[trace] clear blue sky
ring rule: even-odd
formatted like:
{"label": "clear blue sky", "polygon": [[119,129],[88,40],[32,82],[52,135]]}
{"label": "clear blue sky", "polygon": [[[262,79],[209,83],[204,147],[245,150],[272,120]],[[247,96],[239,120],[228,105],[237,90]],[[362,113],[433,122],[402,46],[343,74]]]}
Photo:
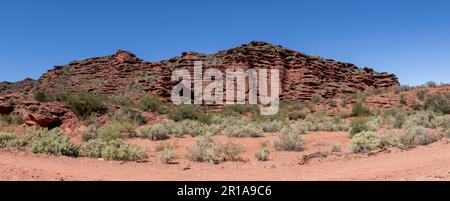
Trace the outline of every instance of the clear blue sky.
{"label": "clear blue sky", "polygon": [[55,65],[62,65],[74,60],[112,54],[118,49],[130,50],[146,61],[156,61],[167,59],[189,50],[205,53],[213,53],[219,50],[228,49],[253,40],[265,41],[285,46],[305,53],[357,64],[362,67],[367,66],[383,71],[394,73],[399,77],[402,84],[413,85],[422,84],[431,81],[450,83],[450,1],[425,0],[421,1],[407,0],[326,0],[258,1],[229,0],[217,1],[197,0],[183,1],[167,0],[161,1],[113,0],[0,0],[0,80],[15,81],[28,77],[37,78]]}

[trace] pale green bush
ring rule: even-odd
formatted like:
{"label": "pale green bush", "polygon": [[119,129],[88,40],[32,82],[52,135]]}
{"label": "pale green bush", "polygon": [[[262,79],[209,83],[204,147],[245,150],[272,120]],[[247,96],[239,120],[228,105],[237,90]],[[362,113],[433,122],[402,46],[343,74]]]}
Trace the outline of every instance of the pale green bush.
{"label": "pale green bush", "polygon": [[434,118],[435,114],[433,112],[427,111],[420,111],[415,114],[407,117],[405,122],[403,126],[404,128],[408,128],[420,126],[428,128],[432,127],[431,123],[429,122]]}
{"label": "pale green bush", "polygon": [[263,131],[266,132],[272,133],[273,132],[277,132],[281,130],[284,125],[285,124],[281,121],[276,120],[274,121],[261,122],[260,125],[261,126]]}
{"label": "pale green bush", "polygon": [[433,128],[442,128],[446,129],[450,128],[450,117],[448,116],[437,116],[431,120],[430,123],[430,127]]}
{"label": "pale green bush", "polygon": [[299,124],[308,131],[346,131],[349,129],[348,125],[343,122],[339,117],[331,117],[323,115],[309,115],[305,120],[300,122]]}
{"label": "pale green bush", "polygon": [[364,131],[373,131],[371,127],[369,127],[368,123],[368,119],[365,117],[360,117],[352,120],[350,124],[350,138],[351,138],[355,135]]}
{"label": "pale green bush", "polygon": [[28,130],[25,137],[28,144],[28,151],[35,153],[42,153],[54,155],[60,155],[71,156],[75,157],[79,155],[79,151],[80,149],[79,145],[74,144],[70,142],[70,138],[62,134],[58,128],[50,130],[46,129],[32,129]]}
{"label": "pale green bush", "polygon": [[390,127],[393,128],[398,128],[396,129],[402,128],[404,123],[405,123],[407,116],[406,111],[405,111],[402,109],[388,109],[384,111],[384,114],[389,122]]}
{"label": "pale green bush", "polygon": [[206,136],[201,136],[197,137],[197,141],[196,145],[190,146],[188,147],[186,157],[195,162],[219,163],[220,151],[220,147],[215,143],[214,142],[212,136],[208,135],[204,135]]}
{"label": "pale green bush", "polygon": [[226,144],[222,145],[221,152],[223,161],[237,161],[241,160],[240,154],[245,151],[244,147],[240,145],[234,143],[230,141],[229,140]]}
{"label": "pale green bush", "polygon": [[169,139],[169,135],[170,131],[164,124],[156,124],[149,127],[145,127],[141,128],[141,137],[144,138],[149,139],[153,141],[157,141]]}
{"label": "pale green bush", "polygon": [[279,139],[274,142],[274,146],[276,150],[283,151],[302,151],[304,142],[301,136],[301,135],[302,134],[295,130],[291,127],[287,127],[282,129],[282,130],[279,134]]}
{"label": "pale green bush", "polygon": [[15,134],[9,133],[0,133],[0,148],[19,148],[25,145],[26,143],[19,137]]}
{"label": "pale green bush", "polygon": [[229,137],[261,137],[263,132],[258,126],[254,124],[250,124],[242,125],[238,124],[238,125],[231,126],[226,129],[226,133],[227,133]]}
{"label": "pale green bush", "polygon": [[269,160],[270,151],[269,148],[269,143],[267,142],[262,142],[261,145],[261,147],[256,151],[254,155],[255,155],[255,158],[259,161],[265,161]]}
{"label": "pale green bush", "polygon": [[81,147],[81,152],[83,156],[94,158],[102,158],[102,151],[107,145],[107,143],[100,139],[91,139],[83,144]]}
{"label": "pale green bush", "polygon": [[352,151],[356,153],[373,151],[374,150],[379,149],[381,146],[381,140],[378,134],[374,132],[370,131],[362,131],[362,132],[355,134],[350,141],[350,147]]}
{"label": "pale green bush", "polygon": [[99,128],[96,126],[91,125],[91,126],[88,127],[82,134],[82,140],[85,142],[95,139],[97,139],[99,135],[98,132]]}
{"label": "pale green bush", "polygon": [[419,145],[426,145],[434,142],[437,141],[437,138],[431,134],[429,132],[427,129],[421,126],[418,126],[407,129],[406,132],[402,135],[400,135],[400,141],[403,146],[407,148],[411,148],[415,147]]}
{"label": "pale green bush", "polygon": [[396,131],[390,131],[380,137],[381,143],[380,148],[400,147],[401,146],[400,139],[396,133],[394,132]]}
{"label": "pale green bush", "polygon": [[164,164],[168,164],[172,163],[175,158],[174,153],[173,155],[173,150],[171,149],[166,149],[162,150],[159,154],[159,157],[160,161]]}
{"label": "pale green bush", "polygon": [[108,142],[108,143],[101,151],[101,155],[103,159],[107,160],[126,161],[139,161],[144,159],[147,158],[146,150],[144,148],[137,146],[132,146],[125,143],[121,140],[112,140]]}
{"label": "pale green bush", "polygon": [[[105,126],[98,129],[97,132],[98,138],[99,138],[106,142],[117,139],[122,139],[126,137],[135,137],[136,135],[135,129],[137,125],[131,122],[121,121],[123,122],[113,122]],[[94,134],[91,135],[94,136]],[[91,130],[94,131],[96,130]]]}

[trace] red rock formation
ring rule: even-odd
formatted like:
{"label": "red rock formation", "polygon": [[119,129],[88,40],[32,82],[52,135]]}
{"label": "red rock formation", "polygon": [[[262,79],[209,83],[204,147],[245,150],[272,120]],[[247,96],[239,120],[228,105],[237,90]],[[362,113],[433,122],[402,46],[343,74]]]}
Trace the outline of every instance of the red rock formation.
{"label": "red rock formation", "polygon": [[143,91],[168,99],[173,86],[177,83],[172,82],[170,78],[173,70],[177,68],[187,68],[192,70],[194,61],[201,60],[204,65],[204,70],[212,67],[222,69],[241,67],[245,69],[252,68],[280,69],[282,83],[281,100],[309,100],[316,96],[328,98],[341,94],[353,93],[359,90],[371,90],[377,88],[387,88],[399,85],[397,78],[392,74],[376,72],[369,68],[361,69],[352,64],[306,55],[296,51],[262,42],[252,42],[239,47],[209,55],[190,52],[185,52],[180,56],[164,61],[153,63],[143,61],[131,53],[119,50],[116,54],[104,57],[99,57],[73,62],[64,66],[58,66],[44,74],[36,81],[26,80],[27,85],[17,83],[1,84],[0,93],[4,94],[13,91],[46,91],[53,94],[60,92],[72,92],[89,91],[98,93],[111,94],[125,93],[129,94],[135,91]]}

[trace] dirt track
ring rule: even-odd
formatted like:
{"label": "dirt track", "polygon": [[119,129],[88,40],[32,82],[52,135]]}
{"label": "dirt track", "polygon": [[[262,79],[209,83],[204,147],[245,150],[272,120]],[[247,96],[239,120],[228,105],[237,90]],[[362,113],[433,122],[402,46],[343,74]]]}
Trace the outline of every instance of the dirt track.
{"label": "dirt track", "polygon": [[[316,159],[303,166],[297,164],[301,155],[307,153],[274,152],[271,156],[272,160],[265,162],[257,161],[251,156],[261,140],[247,139],[240,139],[238,143],[246,144],[248,152],[243,155],[250,161],[244,162],[226,162],[218,165],[194,163],[182,158],[177,160],[178,164],[168,165],[161,164],[157,159],[156,153],[149,152],[150,158],[147,163],[125,163],[86,158],[77,158],[59,157],[37,154],[33,154],[12,150],[0,150],[0,180],[450,180],[450,144],[445,140],[426,146],[407,151],[396,150],[389,153],[380,153],[371,157],[359,155],[345,158],[335,156],[320,160]],[[345,139],[344,134],[328,134],[333,141]],[[310,144],[309,152],[316,151],[322,148]],[[320,136],[321,140],[324,135],[310,135],[308,138],[310,142],[314,141],[315,136]],[[183,144],[193,143],[191,138],[182,140]],[[137,141],[134,143],[148,143],[143,141]],[[180,146],[179,151],[184,150],[184,146]]]}

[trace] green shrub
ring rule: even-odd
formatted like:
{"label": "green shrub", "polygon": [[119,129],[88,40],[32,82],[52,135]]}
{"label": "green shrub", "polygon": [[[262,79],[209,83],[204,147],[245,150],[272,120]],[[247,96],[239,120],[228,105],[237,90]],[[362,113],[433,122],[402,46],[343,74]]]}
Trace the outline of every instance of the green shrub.
{"label": "green shrub", "polygon": [[141,113],[128,108],[123,108],[118,111],[114,113],[115,114],[111,117],[110,121],[115,122],[132,122],[140,126],[145,124],[146,122],[145,117],[143,117]]}
{"label": "green shrub", "polygon": [[450,138],[450,128],[445,131],[445,136],[448,138]]}
{"label": "green shrub", "polygon": [[91,139],[87,141],[81,146],[81,151],[82,155],[86,157],[97,158],[102,158],[102,151],[109,144],[100,139]]}
{"label": "green shrub", "polygon": [[332,144],[330,149],[332,153],[333,152],[340,152],[341,150],[341,143],[336,142]]}
{"label": "green shrub", "polygon": [[424,107],[425,109],[433,111],[437,113],[446,114],[450,114],[450,99],[443,95],[430,95],[425,102]]}
{"label": "green shrub", "polygon": [[125,122],[113,122],[105,126],[98,129],[98,137],[104,141],[107,142],[112,141],[110,140],[122,139],[126,137],[134,137],[137,135],[135,131],[136,125],[132,122],[127,122],[123,121]]}
{"label": "green shrub", "polygon": [[166,149],[170,149],[173,150],[178,146],[178,142],[176,141],[172,143],[160,143],[155,146],[155,150],[156,152],[160,152]]}
{"label": "green shrub", "polygon": [[0,116],[0,120],[3,125],[3,126],[7,126],[11,124],[18,125],[20,125],[24,123],[23,117],[20,113],[19,115],[2,115]]}
{"label": "green shrub", "polygon": [[302,120],[306,118],[306,115],[304,113],[300,112],[290,112],[288,115],[289,120],[297,121],[298,120]]}
{"label": "green shrub", "polygon": [[225,130],[227,133],[229,137],[261,137],[263,132],[259,127],[254,124],[247,124],[243,125],[241,124],[237,124],[239,125],[234,125],[230,127]]}
{"label": "green shrub", "polygon": [[427,95],[426,91],[422,90],[418,91],[417,91],[416,95],[419,100],[424,101],[425,100]]}
{"label": "green shrub", "polygon": [[229,141],[224,145],[223,145],[221,149],[221,154],[224,156],[222,157],[224,161],[237,161],[241,160],[240,154],[245,151],[244,147],[240,145],[234,143],[230,141]]}
{"label": "green shrub", "polygon": [[323,115],[309,115],[305,120],[298,123],[297,125],[301,125],[304,129],[304,130],[311,131],[347,131],[348,129],[348,125],[343,122],[339,117],[331,117]]}
{"label": "green shrub", "polygon": [[315,104],[316,104],[320,103],[323,99],[323,97],[319,95],[312,97],[311,102]]}
{"label": "green shrub", "polygon": [[381,136],[380,138],[381,142],[380,147],[381,148],[400,147],[401,145],[400,140],[396,133],[393,131],[391,131]]}
{"label": "green shrub", "polygon": [[160,112],[161,104],[159,98],[151,95],[145,95],[140,98],[140,100],[139,104],[141,109],[145,111],[152,112]]}
{"label": "green shrub", "polygon": [[394,128],[402,128],[404,123],[405,123],[407,117],[406,113],[407,112],[402,109],[388,109],[384,111],[384,115],[387,119],[388,120],[391,127]]}
{"label": "green shrub", "polygon": [[374,131],[382,127],[383,127],[384,123],[384,121],[382,117],[378,116],[373,116],[375,117],[370,117],[367,122],[367,125],[369,129]]}
{"label": "green shrub", "polygon": [[58,128],[50,130],[46,129],[36,129],[28,130],[26,136],[28,143],[28,151],[35,153],[42,153],[54,155],[60,155],[71,156],[75,157],[79,155],[79,151],[80,149],[79,145],[74,144],[70,142],[70,138],[61,134],[60,130]]}
{"label": "green shrub", "polygon": [[432,119],[431,119],[430,123],[430,127],[433,128],[442,128],[446,129],[450,128],[450,117],[448,116],[437,116]]}
{"label": "green shrub", "polygon": [[436,87],[437,85],[435,82],[431,81],[428,82],[423,85],[426,87]]}
{"label": "green shrub", "polygon": [[5,147],[12,148],[20,148],[20,147],[25,145],[23,141],[18,137],[14,134],[10,133],[0,133],[0,148],[7,148]]}
{"label": "green shrub", "polygon": [[358,117],[360,118],[355,118],[355,119],[351,121],[350,126],[350,138],[353,138],[353,136],[364,131],[372,131],[372,127],[371,129],[368,124],[368,119],[364,117]]}
{"label": "green shrub", "polygon": [[174,153],[173,155],[173,150],[171,149],[166,149],[162,150],[159,154],[159,157],[160,161],[164,164],[171,164],[175,158]]}
{"label": "green shrub", "polygon": [[112,140],[108,142],[108,143],[102,150],[101,152],[102,158],[106,160],[125,161],[139,161],[147,158],[146,150],[144,148],[137,146],[132,146],[125,143],[121,140]]}
{"label": "green shrub", "polygon": [[269,159],[270,152],[269,147],[269,143],[267,142],[262,142],[261,145],[261,147],[256,151],[254,155],[255,155],[255,158],[259,161],[268,161]]}
{"label": "green shrub", "polygon": [[214,142],[212,136],[208,135],[204,135],[206,136],[201,136],[197,137],[197,141],[196,145],[188,147],[186,157],[187,155],[187,158],[195,162],[219,163],[220,151],[220,147],[216,144]]}
{"label": "green shrub", "polygon": [[201,123],[199,127],[197,127],[193,128],[190,133],[191,136],[194,137],[200,136],[203,135],[214,135],[218,134],[221,130],[220,126],[218,125],[203,125]]}
{"label": "green shrub", "polygon": [[282,121],[276,121],[278,120],[274,121],[261,122],[260,125],[263,131],[266,132],[272,133],[273,132],[278,132],[283,128],[284,124]]}
{"label": "green shrub", "polygon": [[172,135],[176,137],[182,137],[185,133],[186,135],[184,125],[182,122],[175,122],[167,120],[165,120],[157,124],[151,126],[158,126],[160,127],[159,130],[166,132],[167,135]]}
{"label": "green shrub", "polygon": [[377,133],[369,131],[363,131],[359,133],[358,133],[351,138],[350,142],[350,146],[353,152],[358,153],[363,152],[367,152],[375,150],[380,148],[381,146],[381,140]]}
{"label": "green shrub", "polygon": [[290,129],[294,132],[299,134],[300,135],[306,134],[307,129],[303,126],[305,125],[301,123],[296,123],[298,124],[292,124],[288,126],[283,127],[280,131],[284,128],[286,128]]}
{"label": "green shrub", "polygon": [[99,128],[96,126],[89,126],[82,134],[82,140],[85,142],[95,139],[97,139],[99,135],[98,132]]}
{"label": "green shrub", "polygon": [[66,95],[65,100],[65,102],[76,115],[81,118],[85,119],[92,115],[93,114],[100,113],[104,113],[107,109],[106,105],[104,103],[104,98],[98,95],[93,94],[85,92],[77,95]]}
{"label": "green shrub", "polygon": [[252,115],[251,120],[258,123],[262,122],[273,121],[286,121],[287,117],[287,113],[288,113],[286,108],[280,108],[277,114],[273,115],[263,115],[260,113],[259,112]]}
{"label": "green shrub", "polygon": [[258,109],[256,105],[244,104],[229,104],[231,105],[226,105],[226,106],[222,108],[221,113],[222,115],[229,116],[234,116],[241,115],[247,113],[255,113],[257,110]]}
{"label": "green shrub", "polygon": [[352,116],[356,117],[369,116],[371,113],[372,112],[361,103],[357,103],[352,106]]}
{"label": "green shrub", "polygon": [[407,117],[403,126],[405,128],[409,128],[417,126],[420,126],[428,128],[434,127],[433,126],[431,122],[435,117],[436,116],[434,112],[428,111],[420,111],[416,113]]}
{"label": "green shrub", "polygon": [[34,99],[38,101],[39,102],[45,102],[49,101],[49,98],[47,94],[41,91],[37,91],[39,92],[35,92],[34,95]]}
{"label": "green shrub", "polygon": [[274,146],[276,150],[283,151],[302,151],[304,142],[302,138],[300,133],[291,127],[287,127],[282,129],[278,136],[280,138],[274,142]]}
{"label": "green shrub", "polygon": [[157,141],[169,139],[169,135],[170,131],[164,124],[156,124],[149,127],[147,127],[141,128],[141,137],[144,138],[149,139],[153,141]]}
{"label": "green shrub", "polygon": [[169,112],[167,116],[171,119],[178,122],[179,121],[188,120],[186,119],[193,120],[197,120],[201,114],[199,111],[199,110],[198,106],[194,105],[180,105],[173,107]]}
{"label": "green shrub", "polygon": [[408,148],[412,148],[421,145],[426,145],[434,142],[437,141],[436,137],[429,133],[427,129],[423,127],[419,126],[418,126],[407,129],[406,132],[402,135],[400,135],[400,142],[404,147]]}

